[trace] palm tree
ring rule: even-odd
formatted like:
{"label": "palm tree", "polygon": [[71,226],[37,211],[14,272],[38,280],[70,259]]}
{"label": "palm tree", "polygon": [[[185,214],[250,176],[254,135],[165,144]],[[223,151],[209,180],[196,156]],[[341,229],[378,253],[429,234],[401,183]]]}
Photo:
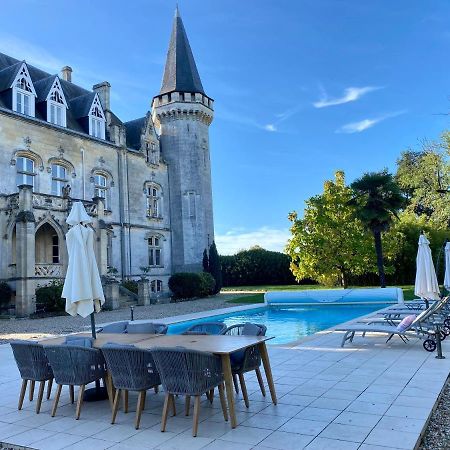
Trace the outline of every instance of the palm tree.
{"label": "palm tree", "polygon": [[351,186],[354,192],[354,198],[350,201],[356,208],[356,214],[363,224],[373,235],[377,260],[377,264],[381,288],[386,287],[384,266],[383,262],[382,233],[388,231],[398,214],[405,204],[405,199],[391,174],[385,170],[380,172],[365,173],[363,176],[353,182]]}

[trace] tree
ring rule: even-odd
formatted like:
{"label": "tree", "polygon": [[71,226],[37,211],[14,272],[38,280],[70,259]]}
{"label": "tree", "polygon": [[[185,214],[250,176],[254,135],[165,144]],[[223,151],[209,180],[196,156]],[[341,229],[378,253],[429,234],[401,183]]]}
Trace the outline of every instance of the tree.
{"label": "tree", "polygon": [[214,241],[209,248],[209,272],[213,277],[216,283],[213,294],[219,293],[222,287],[222,276],[220,260],[216,245]]}
{"label": "tree", "polygon": [[405,198],[402,194],[398,185],[391,174],[385,170],[381,172],[367,173],[352,183],[351,187],[354,192],[354,196],[349,203],[356,207],[356,217],[361,221],[365,228],[372,233],[374,240],[377,263],[380,285],[382,288],[386,287],[385,273],[383,257],[382,238],[382,233],[388,231],[393,223],[399,212],[405,205]]}
{"label": "tree", "polygon": [[205,248],[203,253],[203,257],[202,261],[203,271],[205,272],[209,272],[209,259],[207,249]]}
{"label": "tree", "polygon": [[299,218],[296,212],[290,213],[288,217],[292,223],[291,230],[292,236],[288,243],[286,251],[291,258],[291,270],[297,280],[309,278],[327,285],[340,285],[346,289],[350,277],[364,274],[376,269],[371,263],[373,259],[373,251],[370,237],[355,214],[356,207],[350,204],[353,192],[345,183],[345,173],[339,170],[335,175],[335,181],[325,181],[323,194],[312,197],[307,200],[303,218]]}

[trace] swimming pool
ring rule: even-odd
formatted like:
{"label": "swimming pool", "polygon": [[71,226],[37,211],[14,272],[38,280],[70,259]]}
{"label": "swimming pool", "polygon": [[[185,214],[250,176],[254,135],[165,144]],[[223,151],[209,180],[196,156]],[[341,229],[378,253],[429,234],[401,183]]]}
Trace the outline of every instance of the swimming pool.
{"label": "swimming pool", "polygon": [[330,305],[291,307],[263,307],[182,322],[169,325],[168,334],[177,334],[181,333],[191,326],[198,323],[216,321],[224,322],[228,326],[240,323],[249,322],[264,324],[267,328],[267,336],[275,336],[273,340],[269,341],[270,344],[286,344],[322,330],[370,313],[388,306],[388,304],[379,304],[349,305]]}

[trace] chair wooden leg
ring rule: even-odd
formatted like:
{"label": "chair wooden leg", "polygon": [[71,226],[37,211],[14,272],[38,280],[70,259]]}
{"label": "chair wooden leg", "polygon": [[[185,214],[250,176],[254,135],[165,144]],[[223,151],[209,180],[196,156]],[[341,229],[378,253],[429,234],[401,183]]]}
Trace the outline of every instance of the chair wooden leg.
{"label": "chair wooden leg", "polygon": [[164,404],[162,413],[161,430],[163,432],[165,431],[166,427],[167,420],[168,416],[169,404],[171,401],[171,394],[167,393],[166,392],[165,397]]}
{"label": "chair wooden leg", "polygon": [[239,373],[239,379],[243,396],[245,404],[246,407],[249,408],[249,403],[248,394],[245,382],[244,375],[241,373]]}
{"label": "chair wooden leg", "polygon": [[29,393],[29,401],[33,401],[35,385],[35,381],[34,380],[30,380]]}
{"label": "chair wooden leg", "polygon": [[188,395],[186,395],[185,402],[185,415],[188,416],[189,416],[190,412],[190,401],[191,397]]}
{"label": "chair wooden leg", "polygon": [[51,414],[52,417],[55,417],[56,413],[56,411],[60,397],[62,388],[62,385],[58,384],[57,383],[57,388],[54,400],[52,409]]}
{"label": "chair wooden leg", "polygon": [[214,395],[214,388],[209,391],[209,396],[208,398],[211,404],[213,403]]}
{"label": "chair wooden leg", "polygon": [[260,371],[259,367],[255,370],[257,377],[258,381],[262,395],[265,397],[266,395],[265,387],[264,384],[261,372]]}
{"label": "chair wooden leg", "polygon": [[52,378],[48,380],[47,391],[47,397],[46,395],[47,400],[49,400],[51,395],[53,380]]}
{"label": "chair wooden leg", "polygon": [[124,413],[128,413],[128,390],[124,390],[123,393],[123,403]]}
{"label": "chair wooden leg", "polygon": [[44,381],[40,381],[39,385],[38,396],[36,406],[36,414],[39,414],[41,407],[44,393],[45,385],[45,379]]}
{"label": "chair wooden leg", "polygon": [[228,415],[226,402],[224,388],[223,383],[220,383],[218,387],[220,400],[223,414],[225,422],[226,421],[228,421]]}
{"label": "chair wooden leg", "polygon": [[117,389],[115,393],[115,395],[113,403],[112,413],[111,424],[114,424],[118,410],[120,398],[121,389]]}
{"label": "chair wooden leg", "polygon": [[76,408],[76,420],[78,420],[80,416],[82,403],[83,403],[83,398],[85,389],[85,385],[82,385],[79,387],[78,396]]}
{"label": "chair wooden leg", "polygon": [[200,396],[195,396],[194,403],[193,425],[193,430],[192,434],[194,438],[195,437],[197,436],[198,426],[199,417],[200,403]]}
{"label": "chair wooden leg", "polygon": [[69,385],[69,389],[70,401],[73,405],[74,402],[74,387],[73,385]]}
{"label": "chair wooden leg", "polygon": [[18,410],[21,410],[22,408],[27,386],[28,380],[24,380],[26,379],[22,380],[22,384],[19,399],[18,406]]}
{"label": "chair wooden leg", "polygon": [[173,394],[171,394],[172,413],[172,416],[176,416],[176,411],[175,398]]}
{"label": "chair wooden leg", "polygon": [[239,392],[239,388],[237,376],[236,374],[233,374],[233,382],[235,389],[236,394],[240,393]]}
{"label": "chair wooden leg", "polygon": [[145,390],[139,392],[136,411],[135,425],[135,429],[139,429],[142,411],[144,407],[146,392]]}
{"label": "chair wooden leg", "polygon": [[154,389],[155,394],[158,394],[159,392],[159,386],[155,386]]}

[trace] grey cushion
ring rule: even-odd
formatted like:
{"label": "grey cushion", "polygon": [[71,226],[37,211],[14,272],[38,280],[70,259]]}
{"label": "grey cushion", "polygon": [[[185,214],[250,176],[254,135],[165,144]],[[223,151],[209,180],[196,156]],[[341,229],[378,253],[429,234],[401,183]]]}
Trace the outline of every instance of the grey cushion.
{"label": "grey cushion", "polygon": [[126,331],[127,333],[132,334],[144,333],[149,334],[155,334],[156,332],[155,324],[151,323],[128,323]]}
{"label": "grey cushion", "polygon": [[258,326],[254,324],[247,322],[249,323],[245,323],[243,328],[242,335],[255,336],[259,336],[261,333],[261,328]]}
{"label": "grey cushion", "polygon": [[120,321],[122,322],[118,322],[107,325],[102,328],[101,332],[106,333],[125,333],[126,331],[127,326],[129,322],[127,321]]}
{"label": "grey cushion", "polygon": [[76,336],[67,336],[64,344],[66,345],[82,347],[88,348],[92,348],[93,346],[93,338]]}

